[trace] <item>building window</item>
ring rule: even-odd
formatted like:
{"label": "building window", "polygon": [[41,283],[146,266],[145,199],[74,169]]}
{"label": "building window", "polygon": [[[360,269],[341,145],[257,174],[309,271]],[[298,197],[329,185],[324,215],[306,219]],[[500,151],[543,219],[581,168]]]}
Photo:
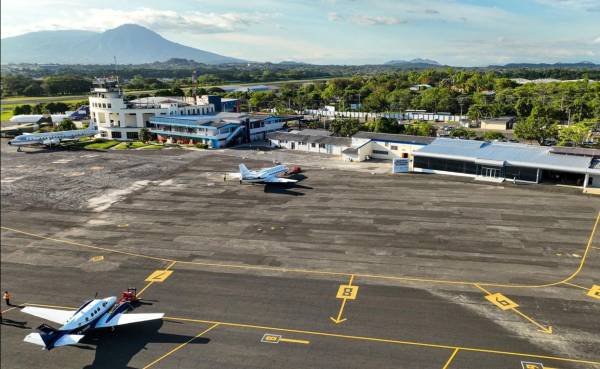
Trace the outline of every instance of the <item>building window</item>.
{"label": "building window", "polygon": [[107,106],[110,110],[111,107],[111,103],[108,103]]}
{"label": "building window", "polygon": [[398,146],[396,145],[392,145],[391,148],[391,150],[398,150]]}
{"label": "building window", "polygon": [[325,148],[325,144],[321,144],[323,143],[319,144],[319,148]]}
{"label": "building window", "polygon": [[311,147],[314,148],[316,147],[316,143],[311,143]]}
{"label": "building window", "polygon": [[386,155],[387,157],[388,153],[389,152],[385,151],[377,150],[373,150],[373,154],[384,155]]}
{"label": "building window", "polygon": [[114,131],[112,132],[111,133],[111,137],[117,139],[123,138],[122,137],[121,132]]}
{"label": "building window", "polygon": [[127,139],[138,139],[138,132],[127,132],[126,135],[127,135]]}

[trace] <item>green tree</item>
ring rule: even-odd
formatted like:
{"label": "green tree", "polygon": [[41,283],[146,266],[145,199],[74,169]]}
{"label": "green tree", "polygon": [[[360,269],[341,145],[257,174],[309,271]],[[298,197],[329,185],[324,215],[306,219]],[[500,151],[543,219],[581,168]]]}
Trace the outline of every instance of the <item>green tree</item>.
{"label": "green tree", "polygon": [[533,108],[531,114],[527,119],[519,121],[514,128],[514,132],[515,136],[521,139],[533,141],[536,141],[541,144],[548,139],[556,139],[558,136],[558,126],[556,120],[552,118],[551,112],[543,106],[539,105]]}
{"label": "green tree", "polygon": [[437,128],[432,124],[428,122],[421,122],[415,123],[404,127],[404,133],[409,135],[424,136],[429,136],[433,137],[436,136]]}
{"label": "green tree", "polygon": [[399,129],[399,125],[397,123],[396,119],[390,118],[381,117],[370,122],[366,124],[367,129],[372,132],[389,133],[398,133]]}
{"label": "green tree", "polygon": [[588,138],[591,134],[591,130],[586,124],[582,123],[578,123],[573,125],[560,128],[558,135],[558,145],[563,146],[570,145],[579,146],[583,144]]}
{"label": "green tree", "polygon": [[360,129],[361,125],[357,119],[339,118],[333,120],[330,124],[330,129],[334,136],[349,137],[357,133]]}
{"label": "green tree", "polygon": [[76,130],[77,128],[74,122],[70,119],[66,118],[67,119],[63,119],[60,123],[55,126],[54,131],[61,131]]}
{"label": "green tree", "polygon": [[477,135],[475,131],[462,127],[458,127],[456,128],[449,133],[450,137],[468,139],[474,138]]}
{"label": "green tree", "polygon": [[501,140],[505,138],[504,134],[500,133],[502,132],[492,131],[488,131],[483,134],[483,139],[488,141],[497,140]]}
{"label": "green tree", "polygon": [[148,142],[152,140],[152,135],[149,129],[144,127],[145,128],[141,128],[139,132],[139,136],[140,140],[144,142]]}
{"label": "green tree", "polygon": [[32,112],[32,106],[27,104],[28,105],[17,105],[13,110],[13,114],[16,115],[27,114],[31,114]]}

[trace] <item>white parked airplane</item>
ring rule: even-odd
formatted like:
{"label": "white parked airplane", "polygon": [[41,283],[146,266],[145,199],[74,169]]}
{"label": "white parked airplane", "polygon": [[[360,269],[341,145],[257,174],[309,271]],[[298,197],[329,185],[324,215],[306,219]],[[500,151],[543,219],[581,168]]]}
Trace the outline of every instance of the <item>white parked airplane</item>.
{"label": "white parked airplane", "polygon": [[284,165],[278,165],[273,167],[267,168],[262,169],[257,171],[252,171],[247,168],[244,164],[239,164],[240,175],[240,183],[244,182],[247,183],[263,183],[267,184],[274,183],[294,183],[298,180],[278,177],[279,174],[284,173],[288,171],[288,167]]}
{"label": "white parked airplane", "polygon": [[17,151],[21,151],[21,146],[38,145],[53,146],[58,145],[63,141],[78,139],[84,137],[95,136],[98,132],[98,131],[92,122],[87,129],[54,132],[38,133],[27,133],[18,136],[8,142],[9,145],[18,147]]}
{"label": "white parked airplane", "polygon": [[31,123],[39,123],[42,119],[46,118],[50,118],[53,123],[59,123],[70,116],[66,114],[50,114],[52,115],[46,114],[23,114],[21,115],[17,115],[13,116],[8,120],[12,123],[20,124]]}
{"label": "white parked airplane", "polygon": [[131,304],[126,301],[117,304],[117,298],[113,296],[102,299],[95,299],[87,301],[76,311],[27,306],[20,311],[63,325],[57,329],[44,324],[37,328],[39,333],[29,333],[23,341],[39,345],[48,350],[57,347],[76,344],[84,337],[84,333],[91,329],[110,328],[127,324],[163,319],[164,313],[125,314]]}

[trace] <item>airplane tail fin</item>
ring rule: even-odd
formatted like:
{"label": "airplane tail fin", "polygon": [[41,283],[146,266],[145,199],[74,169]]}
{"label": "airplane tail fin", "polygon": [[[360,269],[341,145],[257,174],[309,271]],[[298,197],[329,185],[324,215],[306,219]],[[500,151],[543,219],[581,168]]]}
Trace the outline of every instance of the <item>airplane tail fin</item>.
{"label": "airplane tail fin", "polygon": [[23,341],[41,346],[48,350],[57,347],[77,344],[85,335],[69,334],[65,334],[62,331],[45,329],[40,331],[40,333],[37,332],[28,334]]}
{"label": "airplane tail fin", "polygon": [[246,166],[242,163],[243,164],[239,164],[239,168],[241,176],[241,178],[247,177],[250,173],[250,172]]}

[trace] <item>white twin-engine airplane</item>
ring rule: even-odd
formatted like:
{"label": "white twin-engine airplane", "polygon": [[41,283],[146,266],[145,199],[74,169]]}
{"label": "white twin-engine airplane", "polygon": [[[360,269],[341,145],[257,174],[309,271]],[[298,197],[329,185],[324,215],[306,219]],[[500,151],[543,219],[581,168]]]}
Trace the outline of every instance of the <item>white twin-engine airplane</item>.
{"label": "white twin-engine airplane", "polygon": [[293,179],[278,177],[279,174],[285,173],[288,171],[288,167],[284,165],[279,165],[272,167],[263,169],[256,171],[252,171],[247,168],[244,164],[239,164],[240,176],[240,182],[251,183],[263,183],[267,184],[274,183],[294,183],[298,180]]}
{"label": "white twin-engine airplane", "polygon": [[27,306],[20,311],[63,325],[57,329],[44,324],[37,328],[40,333],[30,333],[23,340],[40,346],[47,350],[57,347],[77,344],[88,330],[104,328],[112,328],[123,325],[162,319],[164,315],[163,313],[125,314],[130,306],[130,302],[124,301],[117,304],[117,298],[113,296],[102,299],[94,299],[86,302],[76,311]]}
{"label": "white twin-engine airplane", "polygon": [[49,146],[58,145],[63,141],[73,140],[85,137],[89,137],[98,134],[98,131],[93,123],[86,129],[72,130],[55,132],[37,133],[27,133],[16,137],[8,142],[9,145],[18,147],[18,151],[21,151],[21,146],[36,145],[42,145]]}

